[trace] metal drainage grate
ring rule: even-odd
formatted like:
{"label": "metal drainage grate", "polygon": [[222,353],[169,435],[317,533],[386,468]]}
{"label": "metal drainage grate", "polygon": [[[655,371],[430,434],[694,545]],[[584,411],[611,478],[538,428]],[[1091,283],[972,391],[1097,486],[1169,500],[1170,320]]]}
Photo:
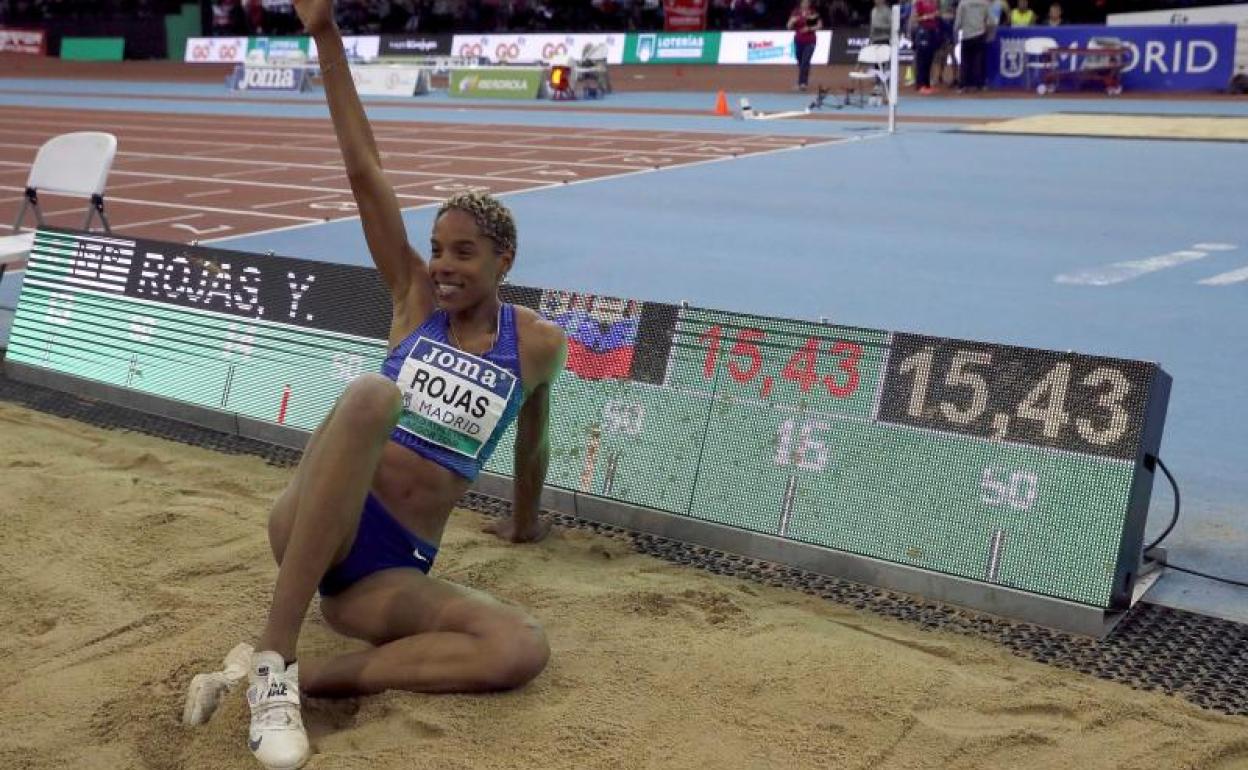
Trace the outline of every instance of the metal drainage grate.
{"label": "metal drainage grate", "polygon": [[[1145,603],[1136,606],[1108,638],[1098,641],[822,575],[549,511],[555,524],[629,541],[637,551],[675,563],[779,587],[785,587],[930,629],[940,629],[993,640],[1021,657],[1123,683],[1138,689],[1160,691],[1181,696],[1202,707],[1232,715],[1248,715],[1248,625]],[[227,453],[259,456],[279,467],[296,465],[301,452],[254,440],[232,436],[169,419],[0,377],[0,400],[105,428],[125,429]],[[502,515],[510,511],[510,502],[469,491],[459,505],[487,515]]]}

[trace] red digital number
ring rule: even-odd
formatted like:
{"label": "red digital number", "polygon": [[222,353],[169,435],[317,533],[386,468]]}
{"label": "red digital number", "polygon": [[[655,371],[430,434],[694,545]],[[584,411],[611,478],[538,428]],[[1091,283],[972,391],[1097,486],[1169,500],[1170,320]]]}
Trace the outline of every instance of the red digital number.
{"label": "red digital number", "polygon": [[860,374],[857,366],[864,350],[857,344],[838,340],[833,346],[830,351],[833,356],[844,356],[838,363],[837,368],[848,376],[843,384],[838,383],[836,375],[831,374],[824,376],[824,382],[831,395],[837,398],[847,398],[853,395],[856,391],[860,382]]}
{"label": "red digital number", "polygon": [[749,368],[745,370],[740,369],[735,360],[729,362],[728,368],[732,377],[739,383],[747,383],[761,371],[763,360],[761,352],[757,346],[753,343],[765,339],[765,333],[760,330],[752,329],[743,329],[738,335],[731,352],[731,356],[747,358],[749,362]]}
{"label": "red digital number", "polygon": [[782,372],[783,378],[798,382],[799,392],[806,393],[818,379],[817,362],[820,341],[815,338],[809,338],[801,349],[794,353],[785,366]]}
{"label": "red digital number", "polygon": [[716,325],[708,329],[698,337],[699,342],[704,342],[708,344],[709,348],[704,363],[703,372],[704,378],[711,379],[714,375],[720,348],[722,334],[722,330],[720,326]]}

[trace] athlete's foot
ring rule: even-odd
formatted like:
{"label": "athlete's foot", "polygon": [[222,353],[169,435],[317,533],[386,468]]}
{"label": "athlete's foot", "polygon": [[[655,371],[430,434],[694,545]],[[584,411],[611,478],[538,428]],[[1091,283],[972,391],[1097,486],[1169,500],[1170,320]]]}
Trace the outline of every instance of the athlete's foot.
{"label": "athlete's foot", "polygon": [[254,656],[249,677],[251,682],[247,693],[251,716],[248,744],[254,756],[269,770],[293,770],[303,766],[310,756],[309,742],[301,720],[298,663],[286,666],[281,655],[266,650]]}
{"label": "athlete's foot", "polygon": [[207,722],[216,711],[224,697],[235,685],[246,677],[253,652],[251,645],[241,642],[225,656],[223,670],[195,675],[190,683],[184,707],[183,722],[188,725],[201,725]]}

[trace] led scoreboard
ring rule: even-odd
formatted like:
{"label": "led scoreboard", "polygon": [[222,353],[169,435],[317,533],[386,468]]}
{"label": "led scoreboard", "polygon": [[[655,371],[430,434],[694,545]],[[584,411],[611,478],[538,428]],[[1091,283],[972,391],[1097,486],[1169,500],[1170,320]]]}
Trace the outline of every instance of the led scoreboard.
{"label": "led scoreboard", "polygon": [[[1102,608],[1126,606],[1138,568],[1143,528],[1170,385],[1170,377],[1153,363],[748,315],[505,285],[505,299],[531,307],[562,326],[569,336],[569,364],[552,391],[550,484],[576,492],[958,578]],[[381,367],[390,312],[387,292],[373,269],[45,228],[37,234],[11,336],[7,360],[262,420],[312,429],[352,377]],[[510,475],[514,428],[486,467]]]}

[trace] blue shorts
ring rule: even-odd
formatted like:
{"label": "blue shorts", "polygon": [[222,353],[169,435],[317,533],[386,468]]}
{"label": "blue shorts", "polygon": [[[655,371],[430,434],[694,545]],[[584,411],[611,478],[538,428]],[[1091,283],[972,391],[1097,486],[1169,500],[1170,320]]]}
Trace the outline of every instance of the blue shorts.
{"label": "blue shorts", "polygon": [[318,591],[325,596],[331,596],[341,592],[360,580],[378,571],[393,568],[413,568],[428,574],[439,549],[412,533],[390,514],[376,497],[370,492],[366,498],[354,541],[347,556],[328,570],[320,582]]}

